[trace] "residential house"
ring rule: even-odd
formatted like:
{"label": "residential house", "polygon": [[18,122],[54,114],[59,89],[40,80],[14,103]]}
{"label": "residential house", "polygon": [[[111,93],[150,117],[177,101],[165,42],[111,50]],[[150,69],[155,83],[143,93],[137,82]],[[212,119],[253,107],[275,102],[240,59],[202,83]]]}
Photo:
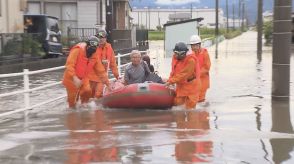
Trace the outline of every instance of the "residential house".
{"label": "residential house", "polygon": [[28,9],[27,14],[44,14],[57,17],[59,19],[62,32],[66,34],[68,28],[92,28],[113,30],[114,29],[130,29],[131,27],[129,13],[131,9],[129,4],[129,0],[28,0]]}
{"label": "residential house", "polygon": [[23,16],[24,12],[26,9],[26,0],[0,0],[0,58],[2,57],[2,53],[4,48],[4,46],[8,41],[9,40],[9,36],[13,36],[16,33],[23,33],[24,29],[23,24]]}

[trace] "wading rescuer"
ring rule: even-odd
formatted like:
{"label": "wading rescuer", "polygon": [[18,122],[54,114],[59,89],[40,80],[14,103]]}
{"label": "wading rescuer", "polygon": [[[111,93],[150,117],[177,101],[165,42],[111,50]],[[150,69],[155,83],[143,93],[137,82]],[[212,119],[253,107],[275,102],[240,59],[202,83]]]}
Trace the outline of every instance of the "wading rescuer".
{"label": "wading rescuer", "polygon": [[201,47],[201,38],[197,35],[192,35],[190,38],[191,51],[190,50],[189,55],[190,55],[190,51],[191,53],[192,55],[196,56],[199,62],[200,72],[201,85],[201,89],[198,102],[202,102],[205,101],[206,93],[207,89],[210,87],[210,83],[209,72],[211,65],[210,58],[207,49]]}
{"label": "wading rescuer", "polygon": [[176,84],[176,96],[174,101],[175,105],[185,105],[186,109],[191,109],[195,108],[198,101],[199,93],[201,87],[200,78],[200,70],[198,61],[196,57],[192,55],[187,55],[188,49],[186,44],[182,42],[178,42],[175,46],[172,61],[172,70],[169,78],[165,84],[167,86],[174,84]]}
{"label": "wading rescuer", "polygon": [[[99,64],[99,57],[96,52],[97,47],[99,43],[99,39],[95,36],[90,36],[85,43],[79,43],[72,48],[67,59],[66,64],[66,68],[64,74],[62,83],[65,87],[67,92],[67,97],[68,103],[70,108],[75,108],[77,102],[80,97],[82,103],[87,103],[92,96],[93,92],[89,80],[89,75],[95,71],[95,69],[103,67],[101,61]],[[109,81],[105,72],[99,74],[100,78],[104,76],[104,84],[109,85]]]}
{"label": "wading rescuer", "polygon": [[101,98],[103,94],[104,84],[104,78],[102,78],[100,77],[101,71],[105,73],[107,76],[108,78],[108,71],[110,68],[113,74],[116,79],[119,79],[119,75],[117,66],[114,52],[112,47],[110,43],[107,42],[107,34],[105,30],[100,30],[95,36],[99,38],[99,44],[97,48],[96,53],[97,53],[99,62],[102,62],[103,66],[103,68],[95,68],[95,71],[90,73],[89,77],[91,86],[93,90],[95,90],[94,98]]}

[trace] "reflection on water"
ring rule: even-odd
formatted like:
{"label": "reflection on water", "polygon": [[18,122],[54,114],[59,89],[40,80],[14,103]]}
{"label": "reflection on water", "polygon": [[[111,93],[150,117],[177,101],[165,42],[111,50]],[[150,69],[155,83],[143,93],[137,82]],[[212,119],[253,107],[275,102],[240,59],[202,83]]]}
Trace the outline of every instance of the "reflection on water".
{"label": "reflection on water", "polygon": [[[212,149],[213,145],[212,141],[189,141],[189,138],[200,138],[207,133],[210,128],[209,121],[209,113],[205,111],[200,111],[202,112],[179,112],[175,113],[175,116],[177,127],[179,130],[176,134],[176,135],[179,140],[179,141],[175,146],[175,154],[177,161],[194,162],[210,162],[210,158],[212,157]],[[193,131],[192,132],[182,131],[185,129],[193,129]]]}
{"label": "reflection on water", "polygon": [[[287,133],[293,134],[293,129],[290,117],[290,107],[289,102],[284,102],[272,101],[272,129],[270,129],[274,132]],[[275,139],[270,139],[270,143],[272,147],[273,155],[272,160],[276,163],[281,163],[291,158],[290,154],[293,150],[294,146],[294,140],[293,138],[287,139],[282,139],[276,138],[278,139],[273,138]]]}
{"label": "reflection on water", "polygon": [[[67,153],[67,159],[66,163],[71,163],[76,162],[81,163],[104,162],[143,163],[147,161],[157,163],[161,161],[160,158],[165,157],[169,162],[172,158],[180,162],[211,162],[213,149],[213,145],[212,141],[200,140],[209,133],[210,126],[209,123],[209,113],[206,111],[146,111],[123,111],[125,110],[116,111],[94,110],[96,111],[75,112],[71,112],[66,115],[66,120],[65,124],[69,131],[67,142],[65,149]],[[162,147],[162,151],[158,151],[159,148]]]}
{"label": "reflection on water", "polygon": [[115,133],[112,129],[112,126],[108,122],[102,110],[97,110],[93,112],[80,112],[82,113],[73,112],[67,115],[66,120],[66,124],[68,129],[70,130],[69,135],[68,144],[70,145],[66,150],[68,154],[68,160],[65,162],[70,164],[75,163],[105,162],[111,162],[118,161],[118,151],[116,147],[115,139]]}

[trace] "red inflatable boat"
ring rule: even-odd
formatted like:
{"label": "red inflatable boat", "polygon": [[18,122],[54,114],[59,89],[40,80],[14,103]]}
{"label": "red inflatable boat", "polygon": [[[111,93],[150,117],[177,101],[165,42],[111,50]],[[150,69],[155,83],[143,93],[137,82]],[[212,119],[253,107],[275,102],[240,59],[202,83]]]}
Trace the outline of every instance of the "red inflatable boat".
{"label": "red inflatable boat", "polygon": [[137,84],[131,84],[115,90],[111,92],[106,94],[102,99],[102,105],[106,107],[115,108],[136,108],[157,109],[164,109],[172,107],[173,103],[174,95],[175,95],[174,91],[170,89],[165,87],[163,84],[155,83],[139,83]]}

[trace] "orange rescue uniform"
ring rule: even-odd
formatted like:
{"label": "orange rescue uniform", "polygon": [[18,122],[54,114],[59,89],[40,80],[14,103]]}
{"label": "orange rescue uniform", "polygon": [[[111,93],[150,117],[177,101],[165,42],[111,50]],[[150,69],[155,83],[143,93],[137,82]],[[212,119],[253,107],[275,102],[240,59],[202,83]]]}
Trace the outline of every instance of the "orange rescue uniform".
{"label": "orange rescue uniform", "polygon": [[[66,62],[66,68],[64,73],[63,80],[62,82],[65,87],[67,91],[68,101],[69,107],[75,107],[77,101],[80,95],[81,100],[82,104],[88,102],[91,96],[91,90],[88,77],[87,77],[89,73],[93,71],[93,69],[97,62],[97,58],[98,58],[97,54],[93,54],[90,58],[87,58],[86,53],[86,43],[80,43],[78,44],[72,48]],[[82,79],[82,85],[78,88],[74,85],[73,78],[75,76],[77,76],[81,81]]]}
{"label": "orange rescue uniform", "polygon": [[[96,52],[98,56],[98,62],[103,64],[102,67],[100,66],[96,68],[94,72],[90,73],[89,78],[91,82],[91,86],[95,92],[95,97],[98,98],[102,97],[103,94],[104,82],[102,82],[107,80],[105,78],[108,80],[108,71],[109,67],[111,69],[114,76],[117,80],[119,77],[119,75],[117,66],[114,52],[111,46],[111,44],[107,43],[103,46],[104,47],[99,46],[96,51]],[[106,75],[106,77],[102,76],[104,77],[99,76],[102,74],[102,73]]]}
{"label": "orange rescue uniform", "polygon": [[169,78],[167,82],[171,84],[176,84],[176,96],[174,101],[175,105],[180,105],[185,104],[186,109],[190,109],[195,108],[198,100],[201,82],[200,84],[200,70],[198,60],[192,55],[187,55],[184,59],[180,60],[177,60],[175,56],[173,56],[172,63],[172,71]]}
{"label": "orange rescue uniform", "polygon": [[199,62],[200,69],[201,75],[200,74],[201,84],[201,89],[199,97],[199,100],[200,102],[205,100],[207,90],[210,86],[209,69],[210,71],[211,63],[210,58],[207,49],[204,48],[200,48],[200,50],[196,52],[194,51],[191,53],[194,54],[196,56]]}

